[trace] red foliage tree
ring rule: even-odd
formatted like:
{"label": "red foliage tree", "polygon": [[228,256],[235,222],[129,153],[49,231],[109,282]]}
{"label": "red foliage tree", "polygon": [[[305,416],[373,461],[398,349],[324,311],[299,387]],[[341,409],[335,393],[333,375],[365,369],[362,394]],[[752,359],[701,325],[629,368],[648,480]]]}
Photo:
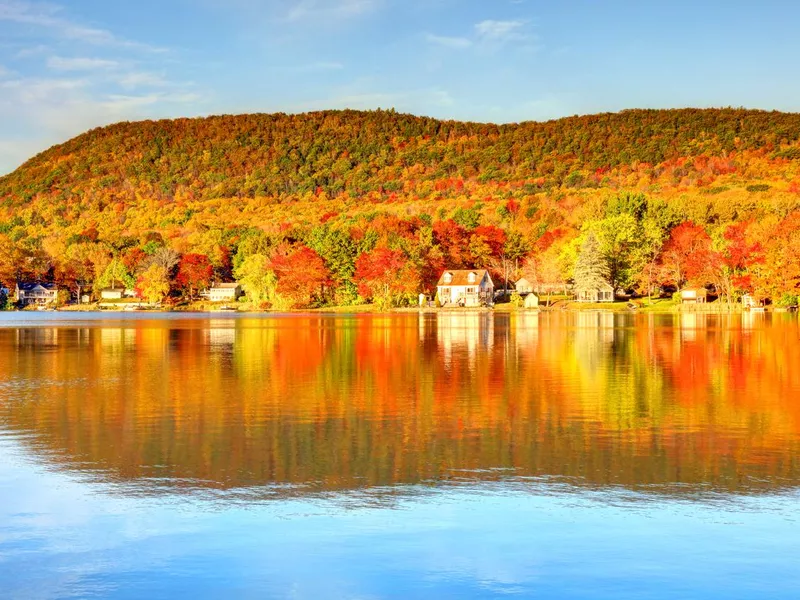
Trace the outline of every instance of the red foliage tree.
{"label": "red foliage tree", "polygon": [[462,226],[451,219],[443,221],[438,221],[433,224],[433,229],[434,239],[441,248],[443,253],[444,260],[448,268],[452,269],[469,268],[473,266],[469,250],[469,241],[470,233]]}
{"label": "red foliage tree", "polygon": [[325,265],[323,260],[317,252],[307,246],[301,245],[295,249],[283,252],[279,251],[269,260],[269,267],[277,277],[277,289],[278,293],[290,299],[295,306],[307,306],[313,303],[315,298],[321,299],[324,295],[326,288],[331,285],[331,274]]}
{"label": "red foliage tree", "polygon": [[354,279],[358,287],[359,293],[362,297],[371,298],[379,307],[384,308],[400,303],[404,299],[410,299],[418,292],[420,285],[420,275],[415,265],[399,250],[394,250],[384,247],[379,247],[368,253],[362,253],[357,259],[355,265],[356,269]]}
{"label": "red foliage tree", "polygon": [[178,272],[176,278],[177,285],[187,291],[189,299],[193,298],[196,289],[210,285],[213,274],[213,268],[207,256],[199,254],[184,254],[178,265]]}
{"label": "red foliage tree", "polygon": [[748,222],[740,222],[727,227],[723,235],[726,242],[726,246],[722,254],[722,263],[725,268],[725,275],[730,278],[731,286],[737,290],[749,293],[753,291],[752,277],[750,270],[754,265],[762,263],[764,259],[764,253],[762,245],[758,242],[750,242],[747,237]]}
{"label": "red foliage tree", "polygon": [[711,248],[711,239],[703,227],[689,221],[687,221],[673,228],[668,239],[663,245],[659,260],[664,283],[673,283],[680,288],[688,283],[703,284],[711,279],[711,271],[720,258]]}

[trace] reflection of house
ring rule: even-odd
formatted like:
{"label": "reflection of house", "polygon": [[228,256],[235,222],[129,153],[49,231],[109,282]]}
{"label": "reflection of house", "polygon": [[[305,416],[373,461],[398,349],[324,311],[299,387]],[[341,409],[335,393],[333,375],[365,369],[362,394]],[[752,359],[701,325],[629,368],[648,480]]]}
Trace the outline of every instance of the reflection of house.
{"label": "reflection of house", "polygon": [[707,300],[707,290],[700,288],[691,288],[687,289],[681,290],[681,300],[683,304],[696,304],[705,303]]}
{"label": "reflection of house", "polygon": [[22,282],[17,284],[16,291],[17,301],[24,306],[31,305],[44,305],[56,303],[58,290],[55,284],[47,283],[38,283]]}
{"label": "reflection of house", "polygon": [[212,286],[207,290],[203,291],[200,295],[212,302],[235,302],[242,294],[241,286],[237,283],[220,283]]}
{"label": "reflection of house", "polygon": [[438,348],[447,365],[453,364],[454,356],[466,356],[472,364],[480,352],[484,352],[492,347],[494,340],[494,320],[491,315],[475,312],[471,312],[441,313],[436,321]]}
{"label": "reflection of house", "polygon": [[473,307],[493,303],[494,285],[487,270],[455,270],[445,271],[437,284],[438,297],[443,306],[454,304],[460,306],[469,306]]}
{"label": "reflection of house", "polygon": [[609,284],[604,282],[604,283],[597,287],[575,287],[576,298],[578,302],[594,303],[603,302],[614,302],[614,292],[613,287]]}
{"label": "reflection of house", "polygon": [[533,292],[533,287],[532,283],[528,280],[524,278],[518,280],[515,284],[515,288],[518,294],[523,295]]}

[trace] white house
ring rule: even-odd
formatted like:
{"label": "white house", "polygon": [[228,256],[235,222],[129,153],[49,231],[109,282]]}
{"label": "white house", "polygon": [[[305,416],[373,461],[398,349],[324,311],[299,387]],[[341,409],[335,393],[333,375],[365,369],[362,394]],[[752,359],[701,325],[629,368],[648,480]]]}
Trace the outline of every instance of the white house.
{"label": "white house", "polygon": [[18,282],[16,286],[16,297],[18,302],[24,306],[35,304],[36,305],[41,305],[56,304],[58,288],[55,284],[47,283]]}
{"label": "white house", "polygon": [[492,303],[494,298],[494,284],[487,270],[480,269],[474,270],[449,270],[444,272],[437,283],[437,289],[439,300],[442,306],[452,305],[473,307]]}
{"label": "white house", "polygon": [[515,284],[515,288],[517,293],[521,295],[529,294],[534,291],[533,285],[530,281],[525,278],[520,278]]}
{"label": "white house", "polygon": [[539,305],[539,298],[537,294],[531,292],[525,295],[524,303],[524,307],[528,309],[538,309]]}
{"label": "white house", "polygon": [[136,291],[132,289],[127,289],[124,284],[114,282],[111,287],[102,289],[100,292],[100,296],[102,300],[121,300],[125,298],[132,298],[136,297]]}
{"label": "white house", "polygon": [[697,304],[706,303],[708,292],[703,288],[687,288],[680,291],[682,304]]}
{"label": "white house", "polygon": [[203,291],[200,295],[212,302],[235,302],[242,294],[242,290],[240,284],[236,283],[220,283],[211,286],[208,290]]}
{"label": "white house", "polygon": [[614,302],[614,291],[612,286],[608,283],[604,283],[597,287],[585,287],[587,288],[576,287],[575,291],[577,301],[587,303],[610,302]]}

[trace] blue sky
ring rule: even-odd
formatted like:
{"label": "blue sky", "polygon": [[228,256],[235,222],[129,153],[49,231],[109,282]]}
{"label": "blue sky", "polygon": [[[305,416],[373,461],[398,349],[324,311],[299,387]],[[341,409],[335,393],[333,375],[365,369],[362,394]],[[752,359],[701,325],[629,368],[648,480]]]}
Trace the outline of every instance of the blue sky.
{"label": "blue sky", "polygon": [[51,2],[0,0],[0,174],[11,170],[35,153],[95,126],[123,120],[247,112],[298,112],[327,108],[386,108],[438,117],[503,122],[534,120],[636,107],[733,106],[800,111],[800,34],[800,3],[789,0],[753,3],[735,0],[701,2],[493,0],[59,0]]}

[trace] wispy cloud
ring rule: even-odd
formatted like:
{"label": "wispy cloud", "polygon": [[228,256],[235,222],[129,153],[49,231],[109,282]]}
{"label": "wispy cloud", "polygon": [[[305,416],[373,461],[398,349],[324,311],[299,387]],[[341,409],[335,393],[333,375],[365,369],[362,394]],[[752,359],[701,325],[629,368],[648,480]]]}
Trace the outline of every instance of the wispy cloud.
{"label": "wispy cloud", "polygon": [[142,108],[149,107],[162,103],[179,104],[192,104],[196,102],[201,98],[199,94],[191,93],[152,93],[140,95],[110,95],[99,104],[112,115],[124,115]]}
{"label": "wispy cloud", "polygon": [[475,24],[475,30],[477,35],[480,39],[492,42],[503,42],[513,40],[527,39],[528,36],[521,31],[526,22],[518,20],[508,20],[504,21],[492,20],[485,20]]}
{"label": "wispy cloud", "polygon": [[[0,148],[0,173],[6,172],[30,157],[33,148],[39,150],[89,129],[122,120],[201,114],[208,96],[197,91],[191,82],[170,79],[160,69],[167,66],[160,48],[121,37],[110,31],[85,24],[70,15],[66,8],[44,3],[19,0],[0,0],[0,26],[4,23],[15,32],[15,51],[7,59],[20,62],[14,73],[0,67],[0,120],[4,144]],[[42,76],[40,67],[44,67],[51,77]],[[23,145],[20,140],[34,141]]]}
{"label": "wispy cloud", "polygon": [[156,87],[160,88],[173,86],[174,84],[166,79],[163,75],[151,72],[137,71],[126,73],[117,78],[117,82],[124,90],[131,90],[139,88],[148,87],[152,88]]}
{"label": "wispy cloud", "polygon": [[53,56],[48,58],[47,65],[50,69],[61,71],[81,71],[104,70],[117,68],[119,65],[118,61],[104,59],[79,57],[73,58],[66,58],[58,56]]}
{"label": "wispy cloud", "polygon": [[285,15],[285,21],[296,22],[312,20],[333,19],[342,19],[356,17],[371,12],[377,8],[380,0],[295,0]]}
{"label": "wispy cloud", "polygon": [[455,49],[462,49],[467,48],[473,45],[472,40],[464,37],[458,37],[442,36],[431,34],[426,34],[426,41],[434,45]]}
{"label": "wispy cloud", "polygon": [[14,59],[25,59],[42,55],[50,52],[50,48],[43,44],[36,45],[20,49],[14,55]]}
{"label": "wispy cloud", "polygon": [[429,33],[425,35],[425,40],[432,45],[457,50],[463,50],[472,48],[478,51],[493,51],[508,43],[514,43],[518,46],[525,44],[530,44],[537,38],[525,30],[526,22],[521,20],[484,20],[475,24],[469,36],[444,36]]}
{"label": "wispy cloud", "polygon": [[105,29],[88,26],[77,22],[64,16],[61,7],[49,3],[31,2],[19,0],[0,0],[0,21],[4,21],[35,26],[48,29],[59,37],[88,44],[125,47],[160,52],[165,49],[124,39],[117,36]]}

